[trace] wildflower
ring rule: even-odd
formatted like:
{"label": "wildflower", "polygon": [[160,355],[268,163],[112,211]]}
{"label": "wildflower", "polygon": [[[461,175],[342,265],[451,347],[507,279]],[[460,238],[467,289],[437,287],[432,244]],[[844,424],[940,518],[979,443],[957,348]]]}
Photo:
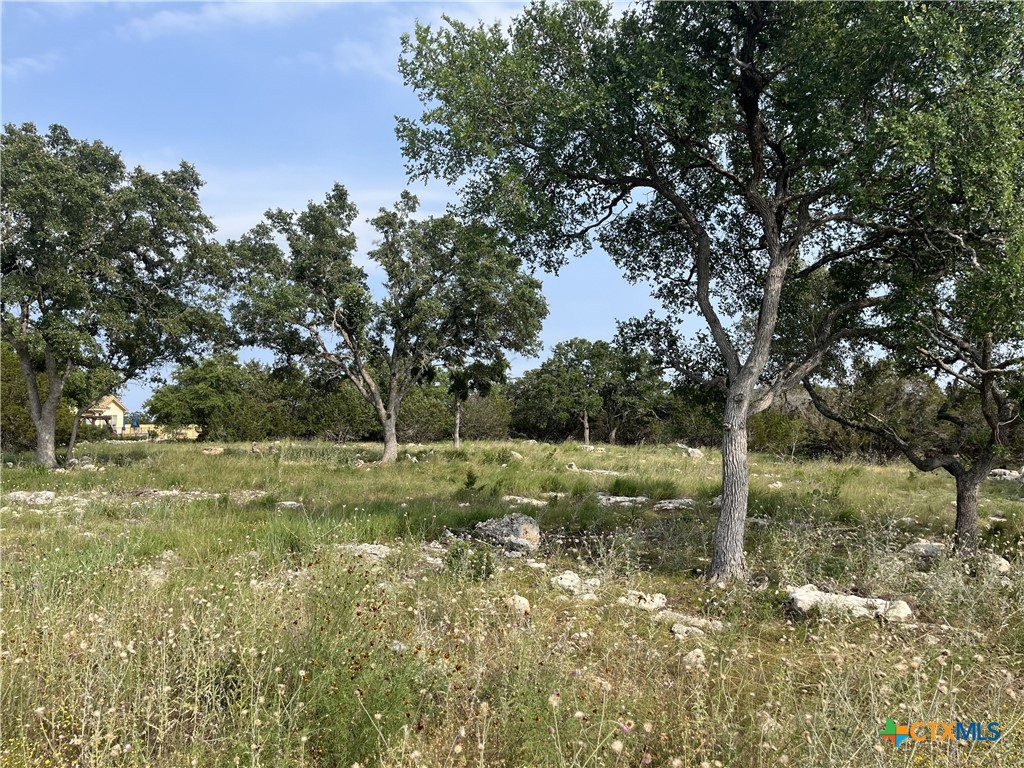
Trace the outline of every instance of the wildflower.
{"label": "wildflower", "polygon": [[633,729],[635,723],[631,720],[627,719],[625,722],[620,724],[624,734],[629,734]]}
{"label": "wildflower", "polygon": [[616,739],[610,745],[613,752],[620,755],[624,748],[623,741]]}
{"label": "wildflower", "polygon": [[41,706],[34,710],[34,714],[38,717],[42,718],[45,714],[45,707]]}
{"label": "wildflower", "polygon": [[557,709],[560,704],[560,693],[556,689],[548,699],[548,702],[552,709]]}

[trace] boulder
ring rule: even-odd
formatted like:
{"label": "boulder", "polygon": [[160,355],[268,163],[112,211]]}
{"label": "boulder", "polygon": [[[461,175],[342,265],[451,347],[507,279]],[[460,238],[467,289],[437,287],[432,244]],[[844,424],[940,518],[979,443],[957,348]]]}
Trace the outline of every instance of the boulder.
{"label": "boulder", "polygon": [[[1018,480],[1022,478],[1022,473],[1011,470],[997,468],[990,471],[989,477],[993,479]],[[1024,468],[1022,468],[1022,472],[1024,472]]]}
{"label": "boulder", "polygon": [[677,623],[672,625],[671,630],[672,635],[677,639],[682,640],[691,637],[702,636],[705,634],[702,629],[682,623]]}
{"label": "boulder", "polygon": [[566,570],[550,579],[552,586],[575,595],[582,593],[583,589],[583,579],[577,574],[570,570]]}
{"label": "boulder", "polygon": [[547,506],[547,501],[543,500],[517,496],[511,495],[502,496],[502,501],[511,505],[542,507]]}
{"label": "boulder", "polygon": [[276,508],[279,510],[296,510],[303,509],[303,505],[301,502],[293,501],[281,501],[276,504]]}
{"label": "boulder", "polygon": [[623,596],[619,598],[618,602],[629,607],[634,607],[653,612],[664,608],[667,604],[667,599],[665,595],[661,593],[649,594],[634,590],[630,590]]}
{"label": "boulder", "polygon": [[814,585],[808,584],[801,587],[790,587],[788,591],[791,599],[793,608],[803,614],[816,609],[824,614],[846,616],[853,618],[867,618],[878,617],[897,622],[905,621],[912,617],[912,612],[908,604],[901,600],[889,601],[877,598],[864,598],[850,595],[822,592]]}
{"label": "boulder", "polygon": [[528,599],[517,594],[514,594],[504,599],[504,604],[507,609],[513,613],[524,616],[529,615],[531,611],[531,605]]}
{"label": "boulder", "polygon": [[703,650],[699,648],[696,648],[683,657],[683,663],[686,668],[691,669],[704,669],[706,665],[706,658]]}
{"label": "boulder", "polygon": [[484,521],[476,525],[474,532],[476,536],[491,544],[513,552],[525,552],[532,553],[538,549],[540,542],[540,531],[538,523],[534,518],[518,513],[513,513],[503,517]]}
{"label": "boulder", "polygon": [[225,450],[223,446],[215,446],[202,449],[202,453],[205,455],[218,455],[223,454]]}
{"label": "boulder", "polygon": [[940,557],[945,551],[945,547],[942,543],[932,542],[924,539],[920,539],[905,546],[903,552],[908,555],[929,559]]}
{"label": "boulder", "polygon": [[703,452],[699,449],[690,447],[682,443],[676,443],[676,446],[682,450],[686,451],[689,457],[695,459],[700,459],[704,457]]}

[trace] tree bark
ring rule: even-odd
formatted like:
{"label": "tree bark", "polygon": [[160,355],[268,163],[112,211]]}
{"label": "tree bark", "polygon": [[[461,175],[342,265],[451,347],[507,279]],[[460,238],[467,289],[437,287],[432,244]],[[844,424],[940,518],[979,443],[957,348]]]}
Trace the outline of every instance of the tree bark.
{"label": "tree bark", "polygon": [[57,466],[56,453],[56,412],[44,408],[39,419],[34,419],[37,435],[36,459],[39,464],[52,469]]}
{"label": "tree bark", "polygon": [[616,424],[611,430],[608,436],[608,442],[613,445],[617,444],[616,443],[618,426]]}
{"label": "tree bark", "polygon": [[971,554],[976,554],[978,549],[978,528],[979,492],[981,481],[976,472],[964,472],[955,475],[956,487],[956,513],[954,537],[954,546],[956,551]]}
{"label": "tree bark", "polygon": [[74,450],[76,443],[78,430],[82,416],[90,409],[86,407],[76,411],[73,419],[71,431],[65,457],[66,462],[70,462],[74,456]]}
{"label": "tree bark", "polygon": [[453,443],[455,449],[460,449],[460,444],[461,416],[462,414],[462,399],[456,394],[455,399],[454,428]]}
{"label": "tree bark", "polygon": [[749,484],[748,448],[747,443],[747,421],[749,405],[749,393],[730,391],[725,410],[722,450],[722,471],[723,485],[720,510],[713,541],[712,560],[707,580],[717,583],[744,577],[746,573],[746,565],[744,555],[744,540]]}
{"label": "tree bark", "polygon": [[47,348],[46,357],[46,370],[47,390],[45,402],[42,399],[28,349],[23,345],[15,343],[14,347],[19,359],[19,363],[26,381],[30,415],[37,433],[36,459],[39,464],[49,468],[57,467],[56,452],[56,417],[60,403],[67,374],[59,371],[54,357]]}
{"label": "tree bark", "polygon": [[584,441],[584,445],[590,445],[590,431],[589,418],[587,410],[584,410],[582,416],[583,427]]}
{"label": "tree bark", "polygon": [[382,423],[384,439],[384,451],[380,463],[383,464],[392,464],[397,461],[398,451],[398,443],[396,431],[396,415],[392,412],[388,412],[382,418]]}

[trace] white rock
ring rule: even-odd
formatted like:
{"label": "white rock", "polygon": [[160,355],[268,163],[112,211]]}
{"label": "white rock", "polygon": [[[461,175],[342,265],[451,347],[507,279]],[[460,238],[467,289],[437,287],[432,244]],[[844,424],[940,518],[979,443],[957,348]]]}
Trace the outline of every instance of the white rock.
{"label": "white rock", "polygon": [[1011,470],[997,468],[992,470],[989,474],[990,478],[994,479],[1017,480],[1021,478],[1021,473]]}
{"label": "white rock", "polygon": [[724,627],[722,620],[708,619],[700,616],[685,614],[672,610],[662,610],[655,616],[655,620],[666,623],[671,623],[674,627],[677,625],[683,625],[700,629],[706,632],[711,631],[721,631]]}
{"label": "white rock", "polygon": [[504,603],[505,607],[514,613],[521,615],[529,615],[531,611],[531,605],[528,599],[517,594],[505,598]]}
{"label": "white rock", "polygon": [[56,499],[56,494],[51,491],[13,491],[6,494],[6,499],[10,502],[24,504],[30,506],[50,506]]}
{"label": "white rock", "polygon": [[474,527],[474,535],[509,552],[531,553],[537,550],[540,544],[540,531],[538,523],[534,518],[518,513],[513,513],[500,518],[487,520],[479,523]]}
{"label": "white rock", "polygon": [[911,618],[912,612],[908,604],[901,600],[889,601],[877,598],[864,598],[855,596],[822,592],[814,585],[808,584],[801,587],[790,587],[788,591],[794,608],[801,613],[806,613],[816,608],[825,614],[845,615],[854,618],[881,617],[891,621],[902,622]]}
{"label": "white rock", "polygon": [[513,505],[522,505],[538,507],[543,507],[547,506],[548,502],[544,500],[511,495],[507,495],[502,497],[503,502]]}
{"label": "white rock", "polygon": [[695,506],[695,501],[690,498],[680,498],[678,499],[668,499],[657,502],[653,508],[656,511],[669,511],[683,509],[693,509]]}
{"label": "white rock", "polygon": [[599,599],[597,595],[591,592],[587,592],[577,596],[577,600],[581,602],[598,602]]}
{"label": "white rock", "polygon": [[671,632],[676,638],[680,640],[696,636],[702,636],[706,633],[702,629],[683,623],[677,623],[672,625]]}
{"label": "white rock", "polygon": [[575,595],[581,594],[584,588],[583,579],[577,574],[569,569],[549,579],[552,586]]}
{"label": "white rock", "polygon": [[944,553],[945,549],[943,544],[929,541],[924,539],[920,539],[907,545],[903,550],[904,554],[925,558],[935,558],[939,557]]}
{"label": "white rock", "polygon": [[614,496],[600,492],[595,495],[600,506],[636,506],[644,504],[648,502],[650,498],[643,496],[632,497],[626,496]]}
{"label": "white rock", "polygon": [[511,451],[510,454],[513,459],[520,461],[524,460],[525,457],[521,454],[516,451]]}
{"label": "white rock", "polygon": [[363,558],[374,562],[382,560],[388,557],[392,553],[392,549],[386,545],[382,544],[374,544],[363,543],[359,544],[343,544],[338,546],[341,551],[356,557]]}
{"label": "white rock", "polygon": [[202,453],[205,455],[219,455],[224,453],[224,447],[220,446],[211,447],[202,449]]}
{"label": "white rock", "polygon": [[276,508],[280,510],[293,510],[302,509],[304,505],[300,502],[294,501],[284,501],[276,503]]}
{"label": "white rock", "polygon": [[1004,558],[994,553],[984,553],[981,557],[982,561],[987,567],[991,571],[999,575],[1006,575],[1010,573],[1012,569],[1011,563]]}
{"label": "white rock", "polygon": [[629,590],[627,594],[619,598],[618,602],[629,607],[634,607],[649,611],[656,611],[664,608],[667,604],[667,597],[661,593],[657,593],[649,594],[634,590]]}
{"label": "white rock", "polygon": [[772,489],[779,489],[783,487],[783,483],[780,481],[776,481],[772,483],[767,486]]}
{"label": "white rock", "polygon": [[706,658],[702,649],[696,648],[684,656],[683,659],[684,666],[690,669],[704,669],[706,665]]}

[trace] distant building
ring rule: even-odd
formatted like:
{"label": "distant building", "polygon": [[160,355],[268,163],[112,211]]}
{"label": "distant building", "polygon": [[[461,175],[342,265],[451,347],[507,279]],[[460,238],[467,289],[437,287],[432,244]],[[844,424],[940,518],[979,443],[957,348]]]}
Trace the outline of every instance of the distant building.
{"label": "distant building", "polygon": [[126,433],[131,429],[131,419],[129,409],[113,395],[106,395],[87,410],[81,419],[85,423],[102,427],[108,430],[113,434],[121,434],[122,430]]}

